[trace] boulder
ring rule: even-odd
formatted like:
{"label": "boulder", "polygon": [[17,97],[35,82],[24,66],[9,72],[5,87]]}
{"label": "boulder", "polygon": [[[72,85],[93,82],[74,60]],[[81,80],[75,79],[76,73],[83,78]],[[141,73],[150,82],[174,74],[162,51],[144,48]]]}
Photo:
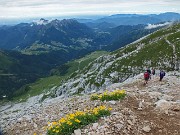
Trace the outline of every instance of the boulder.
{"label": "boulder", "polygon": [[163,99],[160,100],[155,103],[157,109],[164,111],[168,110],[171,106],[171,103]]}

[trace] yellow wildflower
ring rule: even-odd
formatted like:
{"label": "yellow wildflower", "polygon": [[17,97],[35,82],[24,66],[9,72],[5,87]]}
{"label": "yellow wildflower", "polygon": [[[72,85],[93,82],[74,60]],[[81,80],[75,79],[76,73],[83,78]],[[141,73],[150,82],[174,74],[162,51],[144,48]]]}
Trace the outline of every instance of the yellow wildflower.
{"label": "yellow wildflower", "polygon": [[57,125],[57,122],[52,122],[52,125]]}
{"label": "yellow wildflower", "polygon": [[72,122],[68,121],[67,122],[68,125],[72,125]]}
{"label": "yellow wildflower", "polygon": [[102,95],[100,95],[97,97],[101,99],[102,97]]}
{"label": "yellow wildflower", "polygon": [[75,122],[80,123],[81,121],[77,119],[75,119]]}
{"label": "yellow wildflower", "polygon": [[65,118],[61,118],[59,121],[59,123],[63,123],[66,122]]}

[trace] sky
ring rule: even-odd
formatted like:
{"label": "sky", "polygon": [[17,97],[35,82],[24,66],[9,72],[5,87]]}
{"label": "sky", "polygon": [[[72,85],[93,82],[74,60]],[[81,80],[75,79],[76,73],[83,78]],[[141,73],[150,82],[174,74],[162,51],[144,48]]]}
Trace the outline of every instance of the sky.
{"label": "sky", "polygon": [[175,12],[180,13],[180,0],[0,0],[0,19],[24,18],[43,17],[69,16],[73,16],[94,15],[102,15],[123,14],[131,13],[142,14],[150,14],[155,13],[155,14],[167,12]]}

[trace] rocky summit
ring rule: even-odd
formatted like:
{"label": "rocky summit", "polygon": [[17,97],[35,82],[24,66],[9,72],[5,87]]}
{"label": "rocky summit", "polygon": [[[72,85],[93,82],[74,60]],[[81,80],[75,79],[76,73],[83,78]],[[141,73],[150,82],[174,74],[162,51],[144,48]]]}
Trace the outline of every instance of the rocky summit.
{"label": "rocky summit", "polygon": [[[104,102],[97,100],[94,101],[90,99],[91,93],[84,95],[75,95],[68,97],[58,97],[50,99],[46,99],[42,102],[40,100],[42,95],[30,98],[27,102],[15,104],[8,104],[1,106],[0,111],[1,118],[0,121],[0,125],[5,135],[33,135],[34,133],[39,134],[46,135],[46,129],[44,129],[48,122],[56,121],[63,117],[67,114],[72,113],[78,110],[83,111],[83,110],[93,108],[102,105],[104,105],[112,108],[110,116],[105,117],[101,117],[99,120],[80,129],[75,130],[73,134],[76,135],[144,135],[180,135],[180,87],[180,72],[176,71],[168,72],[161,82],[159,78],[158,74],[154,75],[145,87],[144,85],[143,74],[140,74],[128,79],[122,83],[115,83],[106,88],[109,92],[118,89],[124,89],[127,95],[124,99],[117,101],[104,101]],[[97,92],[99,93],[103,93],[103,90]]]}

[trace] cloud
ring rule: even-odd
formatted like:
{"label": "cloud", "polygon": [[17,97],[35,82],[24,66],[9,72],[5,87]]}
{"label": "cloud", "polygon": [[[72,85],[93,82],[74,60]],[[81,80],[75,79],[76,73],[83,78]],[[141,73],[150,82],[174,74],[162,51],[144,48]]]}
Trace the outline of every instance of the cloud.
{"label": "cloud", "polygon": [[156,13],[173,11],[180,12],[179,5],[180,7],[180,1],[178,0],[124,0],[68,0],[64,1],[56,0],[1,0],[0,7],[0,17],[14,18],[37,17],[59,16],[63,16],[84,15],[90,15],[88,14],[94,15],[105,14],[107,15],[119,13]]}
{"label": "cloud", "polygon": [[171,24],[170,22],[165,22],[167,23],[159,24],[147,24],[149,25],[144,28],[146,29],[152,29],[164,26]]}

